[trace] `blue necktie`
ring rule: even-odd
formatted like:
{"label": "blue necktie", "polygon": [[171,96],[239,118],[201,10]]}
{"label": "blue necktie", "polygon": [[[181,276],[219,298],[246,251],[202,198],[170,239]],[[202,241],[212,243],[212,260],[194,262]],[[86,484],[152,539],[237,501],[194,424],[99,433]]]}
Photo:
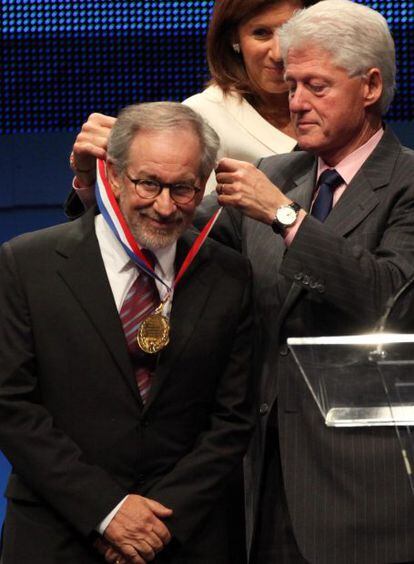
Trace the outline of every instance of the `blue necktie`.
{"label": "blue necktie", "polygon": [[321,174],[318,184],[319,188],[318,194],[312,207],[311,215],[319,220],[319,221],[324,222],[332,208],[334,190],[343,182],[343,179],[335,169],[328,169]]}

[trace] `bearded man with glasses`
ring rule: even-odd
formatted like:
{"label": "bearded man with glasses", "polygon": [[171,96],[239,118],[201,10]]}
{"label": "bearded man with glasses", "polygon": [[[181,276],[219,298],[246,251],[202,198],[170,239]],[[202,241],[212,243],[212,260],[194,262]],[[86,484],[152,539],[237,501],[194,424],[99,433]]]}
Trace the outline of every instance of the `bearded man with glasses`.
{"label": "bearded man with glasses", "polygon": [[0,248],[0,447],[14,466],[6,492],[8,500],[1,560],[5,564],[34,564],[118,562],[183,564],[192,562],[239,563],[230,552],[230,513],[227,492],[234,471],[240,464],[252,430],[249,367],[251,342],[250,269],[248,262],[237,253],[188,229],[216,159],[219,137],[194,111],[181,104],[166,102],[131,106],[122,111],[110,135],[107,164],[99,163],[98,213],[92,209],[76,221],[17,238]]}

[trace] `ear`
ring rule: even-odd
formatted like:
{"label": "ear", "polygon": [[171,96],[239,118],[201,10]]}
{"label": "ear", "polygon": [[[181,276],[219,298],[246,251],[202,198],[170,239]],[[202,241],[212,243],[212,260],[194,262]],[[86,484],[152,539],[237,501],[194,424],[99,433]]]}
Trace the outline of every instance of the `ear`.
{"label": "ear", "polygon": [[200,191],[198,192],[197,193],[194,200],[196,206],[198,206],[201,202],[204,196],[204,194],[207,182],[207,178],[206,180],[202,181],[199,186],[200,187]]}
{"label": "ear", "polygon": [[365,103],[365,107],[369,107],[375,105],[379,100],[382,94],[383,90],[383,82],[381,73],[378,68],[371,68],[365,75],[364,95]]}
{"label": "ear", "polygon": [[231,43],[232,51],[237,55],[241,55],[240,44],[239,34],[237,30],[235,30],[231,35]]}
{"label": "ear", "polygon": [[109,159],[106,163],[107,178],[116,199],[118,199],[122,189],[121,180],[121,176],[116,170],[112,162]]}
{"label": "ear", "polygon": [[239,43],[240,39],[239,36],[238,29],[233,29],[230,36],[231,38],[231,44],[238,43]]}

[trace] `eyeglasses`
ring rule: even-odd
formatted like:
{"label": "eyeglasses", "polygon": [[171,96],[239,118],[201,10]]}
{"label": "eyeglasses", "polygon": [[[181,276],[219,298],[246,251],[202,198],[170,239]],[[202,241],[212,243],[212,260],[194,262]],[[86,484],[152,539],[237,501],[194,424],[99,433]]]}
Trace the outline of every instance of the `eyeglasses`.
{"label": "eyeglasses", "polygon": [[139,179],[133,179],[126,173],[125,173],[127,177],[134,185],[137,195],[145,199],[154,199],[161,193],[164,188],[168,188],[170,192],[170,196],[173,201],[178,204],[186,204],[192,201],[196,195],[201,189],[198,187],[190,184],[182,183],[166,183],[155,180]]}

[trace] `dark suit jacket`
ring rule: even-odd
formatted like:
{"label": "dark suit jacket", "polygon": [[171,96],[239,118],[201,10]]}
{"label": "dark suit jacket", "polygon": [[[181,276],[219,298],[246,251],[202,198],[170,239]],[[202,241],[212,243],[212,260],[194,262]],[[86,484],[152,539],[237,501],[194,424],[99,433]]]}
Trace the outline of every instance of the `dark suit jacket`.
{"label": "dark suit jacket", "polygon": [[[159,501],[175,511],[167,523],[175,539],[159,562],[229,562],[223,494],[232,471],[246,451],[252,425],[249,383],[249,360],[251,344],[250,285],[249,264],[236,253],[212,241],[207,242],[177,287],[171,315],[171,342],[159,357],[147,405],[141,403],[125,341],[95,235],[91,211],[79,220],[14,239],[0,250],[0,447],[14,467],[7,489],[8,507],[5,525],[3,564],[75,562],[89,563],[102,561],[89,547],[89,538],[94,528],[127,493],[136,492]],[[179,242],[176,261],[182,261],[194,236],[188,231]]]}
{"label": "dark suit jacket", "polygon": [[[387,130],[381,142],[354,178],[323,225],[310,216],[304,221],[290,247],[286,249],[283,240],[266,225],[241,216],[232,210],[221,215],[214,234],[217,238],[237,248],[250,258],[254,274],[254,293],[256,309],[255,343],[263,372],[258,383],[257,415],[260,421],[246,461],[247,514],[250,540],[254,528],[263,466],[264,445],[271,412],[277,410],[279,440],[286,495],[295,536],[302,554],[310,563],[367,564],[414,560],[414,498],[410,490],[395,432],[393,428],[337,429],[327,428],[286,345],[286,337],[346,334],[355,334],[372,329],[385,307],[386,301],[414,271],[414,152],[402,147],[391,131]],[[308,211],[311,202],[316,173],[316,162],[313,156],[303,151],[267,158],[259,162],[259,168],[291,198]],[[204,203],[209,215],[214,204],[214,197]]]}

